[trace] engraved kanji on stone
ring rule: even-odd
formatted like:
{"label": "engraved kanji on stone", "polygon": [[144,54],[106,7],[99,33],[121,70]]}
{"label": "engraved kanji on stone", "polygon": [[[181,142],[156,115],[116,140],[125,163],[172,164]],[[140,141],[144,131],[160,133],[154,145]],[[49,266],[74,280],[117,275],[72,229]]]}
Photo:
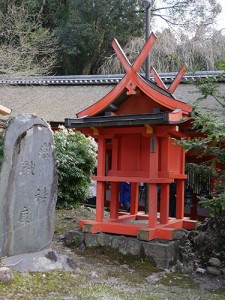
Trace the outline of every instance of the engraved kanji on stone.
{"label": "engraved kanji on stone", "polygon": [[40,203],[43,202],[45,202],[47,199],[48,194],[47,189],[45,186],[43,189],[39,188],[37,190],[37,194],[35,196],[35,200]]}
{"label": "engraved kanji on stone", "polygon": [[21,174],[26,175],[34,175],[35,163],[32,161],[24,161],[22,164],[22,169]]}
{"label": "engraved kanji on stone", "polygon": [[48,143],[45,142],[41,147],[41,148],[38,155],[40,155],[38,156],[44,159],[52,157],[51,156],[51,145],[52,144]]}
{"label": "engraved kanji on stone", "polygon": [[24,207],[20,215],[19,221],[22,225],[26,225],[30,223],[29,214],[28,208],[26,207]]}

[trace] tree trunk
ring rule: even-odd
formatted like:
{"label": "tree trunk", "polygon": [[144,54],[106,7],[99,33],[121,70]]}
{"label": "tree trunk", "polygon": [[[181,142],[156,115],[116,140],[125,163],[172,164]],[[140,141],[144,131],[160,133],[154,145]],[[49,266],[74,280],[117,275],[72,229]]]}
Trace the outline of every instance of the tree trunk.
{"label": "tree trunk", "polygon": [[89,75],[92,67],[96,62],[99,57],[101,48],[102,48],[103,42],[104,42],[105,34],[106,31],[105,30],[101,33],[98,46],[92,56],[89,57],[89,59],[87,59],[84,65],[82,72],[83,75]]}

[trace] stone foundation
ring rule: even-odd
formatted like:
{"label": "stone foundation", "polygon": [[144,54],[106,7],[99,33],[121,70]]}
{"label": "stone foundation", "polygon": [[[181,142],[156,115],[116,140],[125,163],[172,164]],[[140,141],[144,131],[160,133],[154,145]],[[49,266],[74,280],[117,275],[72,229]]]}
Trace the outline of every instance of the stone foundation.
{"label": "stone foundation", "polygon": [[185,232],[181,232],[180,236],[180,240],[175,240],[171,241],[165,240],[141,241],[134,237],[130,237],[121,235],[115,235],[103,233],[98,233],[94,234],[88,233],[84,233],[80,230],[74,230],[66,233],[65,237],[65,241],[66,245],[74,244],[76,247],[79,244],[84,243],[85,247],[89,248],[92,247],[100,247],[102,246],[111,248],[118,251],[123,254],[126,255],[142,256],[143,255],[154,261],[157,267],[165,269],[171,267],[176,262],[178,254],[178,246]]}

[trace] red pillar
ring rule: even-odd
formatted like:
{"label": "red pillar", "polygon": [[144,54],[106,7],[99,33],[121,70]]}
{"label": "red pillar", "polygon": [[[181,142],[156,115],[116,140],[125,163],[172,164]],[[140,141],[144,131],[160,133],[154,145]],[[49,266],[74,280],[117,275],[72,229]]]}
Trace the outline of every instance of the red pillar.
{"label": "red pillar", "polygon": [[118,165],[119,149],[119,141],[118,137],[114,137],[112,140],[112,170],[118,170]]}
{"label": "red pillar", "polygon": [[185,180],[181,179],[177,179],[176,188],[176,218],[178,219],[182,219],[184,216],[184,194]]}
{"label": "red pillar", "polygon": [[150,228],[155,228],[157,223],[157,197],[158,185],[156,184],[149,184],[148,186],[149,190],[148,195],[148,212],[149,216],[148,225]]}
{"label": "red pillar", "polygon": [[[151,228],[155,228],[157,223],[157,206],[158,184],[154,183],[148,185],[149,190],[148,195],[148,204],[149,220],[148,220],[150,229]],[[155,136],[151,136],[150,139],[150,168],[149,177],[152,179],[157,179],[158,177],[158,147],[158,138]]]}
{"label": "red pillar", "polygon": [[[185,180],[183,179],[177,179],[176,188],[176,218],[178,219],[182,219],[184,216],[184,203],[185,185]],[[180,145],[180,174],[184,174],[185,172],[185,153],[181,147]]]}
{"label": "red pillar", "polygon": [[163,224],[167,224],[169,219],[169,203],[170,189],[170,185],[168,184],[161,184],[160,199],[160,223]]}
{"label": "red pillar", "polygon": [[118,219],[119,202],[119,182],[111,182],[111,188],[110,205],[110,219]]}
{"label": "red pillar", "polygon": [[[105,182],[97,181],[96,201],[96,220],[97,222],[101,222],[103,221],[104,211],[105,188]],[[97,176],[105,176],[105,172],[106,154],[106,139],[102,137],[99,137],[98,140],[98,161],[97,172]]]}
{"label": "red pillar", "polygon": [[139,188],[138,183],[131,183],[131,199],[130,214],[135,215],[138,213],[138,208],[139,192]]}
{"label": "red pillar", "polygon": [[169,151],[170,141],[168,137],[162,137],[161,140],[161,145],[160,158],[161,168],[161,172],[163,175],[163,177],[167,177],[169,175],[167,175],[170,170],[169,169],[169,162],[170,156]]}

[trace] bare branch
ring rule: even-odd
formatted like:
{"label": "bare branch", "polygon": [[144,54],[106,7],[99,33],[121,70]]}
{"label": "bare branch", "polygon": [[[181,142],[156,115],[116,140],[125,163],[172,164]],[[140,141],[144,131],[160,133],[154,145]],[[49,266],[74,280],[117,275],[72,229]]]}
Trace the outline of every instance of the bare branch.
{"label": "bare branch", "polygon": [[[183,64],[187,65],[189,69],[193,71],[198,70],[216,70],[216,64],[220,59],[224,59],[225,55],[225,36],[215,30],[209,37],[207,34],[207,28],[203,25],[196,28],[196,33],[192,39],[188,35],[181,32],[179,36],[179,42],[169,29],[165,29],[162,33],[157,34],[159,40],[155,44],[150,54],[151,65],[159,72],[176,72]],[[138,54],[141,50],[145,42],[143,38],[134,38],[124,47],[124,51],[130,61],[134,61]],[[113,55],[105,59],[105,61],[99,70],[99,73],[123,73],[124,71],[121,67],[115,55]],[[145,72],[142,68],[140,72]]]}
{"label": "bare branch", "polygon": [[23,6],[17,6],[13,4],[8,7],[8,14],[2,16],[3,20],[0,24],[0,74],[7,75],[38,75],[49,74],[56,61],[56,41],[53,35],[47,30],[42,28],[38,19],[38,16],[31,19],[27,9]]}

